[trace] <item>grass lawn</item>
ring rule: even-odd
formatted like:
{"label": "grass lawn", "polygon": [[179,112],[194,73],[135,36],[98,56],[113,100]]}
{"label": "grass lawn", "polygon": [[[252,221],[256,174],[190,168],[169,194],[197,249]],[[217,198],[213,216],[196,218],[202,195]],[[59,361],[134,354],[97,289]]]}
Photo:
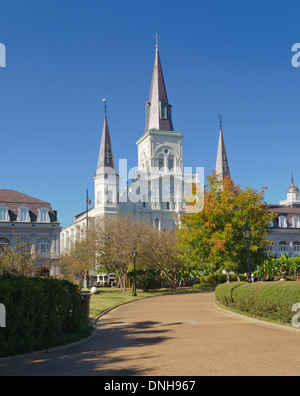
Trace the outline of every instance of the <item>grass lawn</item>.
{"label": "grass lawn", "polygon": [[[132,296],[132,289],[124,292],[117,288],[98,288],[99,294],[91,295],[90,306],[90,319],[94,319],[98,315],[110,308],[112,308],[127,302],[154,296],[176,294],[184,293],[199,292],[199,290],[192,287],[181,287],[173,291],[169,289],[161,289],[157,291],[151,291],[147,292],[142,290],[137,290],[137,297]],[[87,289],[82,291],[88,291]]]}

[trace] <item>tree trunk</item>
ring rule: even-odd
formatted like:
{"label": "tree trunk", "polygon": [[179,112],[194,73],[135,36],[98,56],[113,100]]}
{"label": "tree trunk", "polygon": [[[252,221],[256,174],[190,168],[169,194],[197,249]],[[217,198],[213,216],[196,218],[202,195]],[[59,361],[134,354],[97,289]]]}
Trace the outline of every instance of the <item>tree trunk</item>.
{"label": "tree trunk", "polygon": [[228,283],[230,283],[230,275],[228,270],[226,273],[227,284]]}
{"label": "tree trunk", "polygon": [[118,277],[120,285],[120,287],[122,291],[122,292],[126,292],[126,273],[124,274],[125,273],[121,273]]}
{"label": "tree trunk", "polygon": [[236,273],[237,277],[237,281],[240,282],[241,281],[240,277],[239,272]]}

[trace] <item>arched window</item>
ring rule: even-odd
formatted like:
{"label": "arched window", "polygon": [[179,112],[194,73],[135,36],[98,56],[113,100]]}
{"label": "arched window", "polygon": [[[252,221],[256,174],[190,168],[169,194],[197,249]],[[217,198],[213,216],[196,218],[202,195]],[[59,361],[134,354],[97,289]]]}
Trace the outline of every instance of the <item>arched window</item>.
{"label": "arched window", "polygon": [[5,253],[9,250],[10,244],[8,239],[4,238],[1,237],[0,240],[0,253]]}
{"label": "arched window", "polygon": [[174,222],[172,220],[168,219],[166,220],[165,220],[163,228],[165,230],[174,230],[176,228]]}
{"label": "arched window", "polygon": [[300,242],[296,241],[294,242],[293,243],[293,251],[296,252],[300,252]]}
{"label": "arched window", "polygon": [[279,251],[282,252],[288,252],[289,250],[288,243],[284,241],[280,241],[282,242],[279,242]]}
{"label": "arched window", "polygon": [[50,242],[48,239],[40,238],[36,243],[36,251],[39,256],[44,257],[50,257]]}
{"label": "arched window", "polygon": [[18,254],[29,255],[31,250],[31,243],[25,238],[20,238],[22,239],[17,239],[16,247],[16,251]]}
{"label": "arched window", "polygon": [[270,253],[275,253],[275,245],[274,243],[270,243],[267,247],[267,252]]}

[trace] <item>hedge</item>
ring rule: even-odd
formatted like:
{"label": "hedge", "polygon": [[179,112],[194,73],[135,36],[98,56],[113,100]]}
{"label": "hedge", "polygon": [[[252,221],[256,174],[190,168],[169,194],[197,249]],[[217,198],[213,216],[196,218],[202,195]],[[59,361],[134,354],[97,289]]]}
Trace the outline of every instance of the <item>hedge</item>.
{"label": "hedge", "polygon": [[247,283],[239,282],[237,283],[220,285],[216,288],[215,293],[216,300],[227,307],[232,308],[252,316],[268,320],[287,324],[291,323],[292,317],[296,314],[292,312],[293,305],[300,302],[300,282],[269,282]]}
{"label": "hedge", "polygon": [[36,278],[16,277],[8,275],[0,278],[0,303],[5,305],[6,313],[6,328],[0,328],[0,357],[30,352],[35,350],[44,349],[57,344],[57,340],[68,334],[75,334],[87,330],[86,318],[79,288],[75,285],[68,281],[64,280]]}
{"label": "hedge", "polygon": [[[227,275],[225,274],[213,274],[215,275],[201,276],[199,278],[199,285],[201,286],[212,287],[216,287],[220,284],[228,282],[227,281]],[[237,280],[237,275],[235,274],[230,274],[230,282],[236,282]],[[241,281],[242,281],[246,280],[246,276],[240,273],[240,277]]]}

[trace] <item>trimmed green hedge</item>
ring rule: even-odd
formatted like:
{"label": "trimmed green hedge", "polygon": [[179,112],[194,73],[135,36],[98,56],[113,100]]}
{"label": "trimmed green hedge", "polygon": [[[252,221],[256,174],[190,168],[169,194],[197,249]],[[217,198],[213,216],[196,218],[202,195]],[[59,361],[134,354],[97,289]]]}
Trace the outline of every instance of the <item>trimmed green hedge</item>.
{"label": "trimmed green hedge", "polygon": [[79,288],[70,282],[65,280],[18,277],[7,275],[0,278],[0,303],[4,304],[6,311],[6,328],[0,328],[0,357],[30,352],[36,350],[48,348],[60,343],[63,337],[67,334],[73,334],[87,331],[87,326],[85,312],[81,300],[81,296]]}
{"label": "trimmed green hedge", "polygon": [[[200,276],[199,279],[199,285],[201,286],[212,287],[216,287],[220,284],[226,283],[227,281],[227,275],[225,274],[217,274],[219,275],[214,274],[216,275]],[[237,275],[235,274],[231,274],[230,277],[230,282],[236,282],[237,280]],[[245,281],[247,277],[241,273],[240,277],[241,281]]]}
{"label": "trimmed green hedge", "polygon": [[251,283],[251,284],[239,282],[240,283],[224,284],[218,286],[215,291],[216,300],[225,306],[229,307],[256,317],[269,320],[287,324],[290,324],[293,316],[292,307],[295,303],[300,303],[300,282],[265,282]]}

